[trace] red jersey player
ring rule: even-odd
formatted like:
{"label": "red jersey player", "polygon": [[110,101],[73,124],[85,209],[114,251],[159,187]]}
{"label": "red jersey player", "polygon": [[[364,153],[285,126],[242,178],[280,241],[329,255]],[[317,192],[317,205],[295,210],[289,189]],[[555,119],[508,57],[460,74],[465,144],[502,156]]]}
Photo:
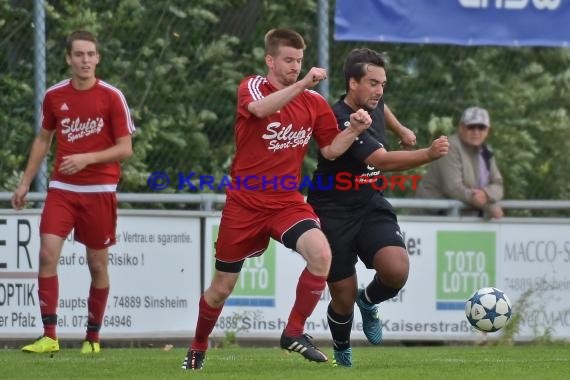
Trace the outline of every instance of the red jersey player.
{"label": "red jersey player", "polygon": [[39,303],[44,330],[43,335],[34,342],[21,348],[24,352],[41,353],[51,353],[59,351],[59,344],[56,333],[58,294],[57,266],[65,238],[74,229],[75,239],[86,246],[86,256],[91,278],[88,302],[87,330],[81,353],[100,353],[99,333],[109,293],[108,248],[115,243],[117,210],[116,188],[120,175],[120,161],[132,155],[131,133],[135,130],[125,98],[118,89],[96,78],[95,70],[100,58],[95,35],[84,31],[75,31],[68,36],[66,47],[66,60],[71,69],[72,77],[47,89],[43,102],[41,128],[33,144],[27,166],[21,181],[12,198],[12,207],[19,209],[23,208],[30,185],[50,147],[54,134],[57,140],[56,158],[40,223],[40,244],[38,282]]}
{"label": "red jersey player", "polygon": [[271,237],[301,254],[308,264],[298,280],[295,301],[279,345],[284,349],[297,352],[310,361],[323,362],[328,360],[303,331],[305,322],[314,309],[324,289],[331,259],[330,247],[320,228],[316,215],[298,191],[290,189],[290,180],[299,180],[303,158],[307,150],[310,138],[314,136],[323,155],[330,160],[340,156],[371,123],[370,115],[362,109],[350,115],[349,125],[342,133],[338,128],[334,114],[324,98],[309,89],[327,77],[326,69],[314,67],[298,82],[305,45],[302,37],[295,31],[284,29],[273,29],[265,35],[265,61],[268,68],[267,77],[251,76],[244,79],[238,89],[237,116],[235,127],[236,153],[232,166],[232,185],[227,188],[227,199],[223,211],[216,247],[216,268],[211,285],[200,298],[198,319],[194,338],[183,364],[182,369],[202,369],[209,338],[225,302],[235,285],[245,259],[263,254]]}

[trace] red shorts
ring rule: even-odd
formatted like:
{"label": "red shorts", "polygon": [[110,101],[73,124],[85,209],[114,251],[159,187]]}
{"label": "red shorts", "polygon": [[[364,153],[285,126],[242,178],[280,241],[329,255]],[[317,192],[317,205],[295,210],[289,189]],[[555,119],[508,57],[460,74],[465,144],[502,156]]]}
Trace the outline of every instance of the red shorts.
{"label": "red shorts", "polygon": [[319,224],[318,219],[311,206],[307,204],[299,193],[300,197],[291,198],[291,202],[278,209],[272,208],[251,208],[244,205],[232,198],[228,198],[223,211],[216,246],[216,259],[223,262],[231,263],[240,261],[246,258],[261,255],[268,246],[270,238],[282,243],[283,234],[300,222],[306,220],[312,220]]}
{"label": "red shorts", "polygon": [[88,193],[81,193],[49,188],[40,222],[40,234],[54,234],[65,239],[74,228],[74,239],[87,247],[93,249],[103,249],[116,244],[117,199],[115,192]]}

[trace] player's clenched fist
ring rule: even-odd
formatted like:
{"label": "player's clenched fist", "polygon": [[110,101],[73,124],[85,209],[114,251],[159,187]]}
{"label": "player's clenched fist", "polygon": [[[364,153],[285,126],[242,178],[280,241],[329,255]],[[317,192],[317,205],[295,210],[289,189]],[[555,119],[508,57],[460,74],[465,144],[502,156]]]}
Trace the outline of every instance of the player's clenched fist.
{"label": "player's clenched fist", "polygon": [[312,67],[303,79],[304,82],[305,80],[305,86],[306,88],[310,88],[314,86],[320,82],[321,81],[327,79],[327,70],[323,68],[316,67]]}
{"label": "player's clenched fist", "polygon": [[445,155],[447,155],[449,148],[449,142],[447,136],[441,136],[432,142],[432,144],[429,149],[429,154],[430,158],[435,159],[439,158]]}
{"label": "player's clenched fist", "polygon": [[362,109],[360,109],[354,113],[350,115],[350,122],[351,126],[361,132],[365,130],[371,126],[372,120],[368,112]]}

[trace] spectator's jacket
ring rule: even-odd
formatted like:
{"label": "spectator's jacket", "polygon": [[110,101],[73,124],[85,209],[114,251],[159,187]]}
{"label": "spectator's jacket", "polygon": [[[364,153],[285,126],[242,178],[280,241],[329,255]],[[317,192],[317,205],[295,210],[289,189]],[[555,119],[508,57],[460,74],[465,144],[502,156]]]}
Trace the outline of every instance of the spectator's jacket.
{"label": "spectator's jacket", "polygon": [[[416,195],[419,198],[452,199],[456,199],[470,205],[473,194],[473,189],[479,187],[479,149],[463,143],[456,133],[449,138],[450,147],[448,155],[430,163],[426,173],[421,180]],[[481,210],[473,208],[462,211],[462,215],[481,216],[486,216],[498,200],[503,199],[503,180],[494,156],[487,147],[483,146],[484,155],[489,172],[489,184],[483,188],[489,199],[489,203]]]}

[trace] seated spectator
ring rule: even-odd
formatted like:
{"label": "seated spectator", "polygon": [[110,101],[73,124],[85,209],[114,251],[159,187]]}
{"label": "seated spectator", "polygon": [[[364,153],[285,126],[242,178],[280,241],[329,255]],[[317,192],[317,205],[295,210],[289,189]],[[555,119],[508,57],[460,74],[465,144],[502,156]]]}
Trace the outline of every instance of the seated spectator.
{"label": "seated spectator", "polygon": [[461,118],[458,128],[457,133],[449,137],[449,154],[429,164],[426,174],[422,177],[416,194],[417,198],[442,199],[458,199],[471,207],[461,210],[461,215],[468,216],[479,216],[497,219],[503,217],[503,210],[496,202],[503,198],[503,180],[494,156],[485,143],[490,133],[491,125],[488,111],[478,107],[470,107],[465,110]]}

